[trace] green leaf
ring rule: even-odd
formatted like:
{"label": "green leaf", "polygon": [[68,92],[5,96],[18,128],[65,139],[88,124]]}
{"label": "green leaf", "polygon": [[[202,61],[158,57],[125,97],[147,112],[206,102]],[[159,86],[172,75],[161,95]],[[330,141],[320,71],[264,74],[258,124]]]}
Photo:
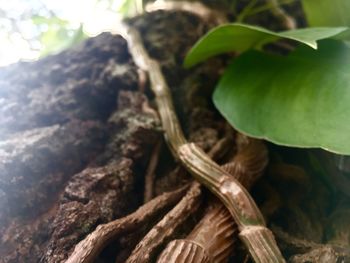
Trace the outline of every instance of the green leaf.
{"label": "green leaf", "polygon": [[243,52],[249,49],[258,48],[265,44],[278,40],[282,38],[293,40],[304,44],[316,49],[318,45],[316,41],[334,36],[348,29],[344,27],[334,28],[311,28],[299,29],[277,33],[260,27],[235,23],[233,24],[228,24],[217,27],[210,31],[195,44],[186,56],[184,63],[185,67],[189,67],[200,62],[205,60],[210,57],[215,55],[232,51]]}
{"label": "green leaf", "polygon": [[278,144],[300,147],[320,147],[336,153],[350,154],[350,54],[350,50],[344,43],[333,40],[321,41],[319,50],[314,50],[304,46],[299,48],[286,57],[265,54],[257,51],[248,51],[236,59],[226,70],[214,93],[214,103],[219,110],[232,126],[244,133],[257,138],[263,138]]}
{"label": "green leaf", "polygon": [[350,9],[350,0],[303,0],[302,2],[304,11],[305,11],[308,22],[310,26],[350,26],[350,15],[349,17]]}

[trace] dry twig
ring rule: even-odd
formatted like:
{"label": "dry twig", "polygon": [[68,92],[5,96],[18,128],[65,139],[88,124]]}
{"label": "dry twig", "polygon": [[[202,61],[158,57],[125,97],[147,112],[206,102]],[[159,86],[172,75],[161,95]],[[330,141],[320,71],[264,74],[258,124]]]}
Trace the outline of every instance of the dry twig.
{"label": "dry twig", "polygon": [[154,255],[158,247],[163,243],[165,239],[169,238],[174,232],[177,228],[180,225],[190,216],[197,210],[200,204],[201,194],[200,184],[197,182],[193,182],[191,188],[178,204],[169,212],[165,215],[163,219],[154,227],[148,233],[140,242],[131,254],[126,263],[135,263],[150,262],[150,260]]}
{"label": "dry twig", "polygon": [[177,203],[188,188],[188,185],[175,191],[162,194],[139,208],[134,213],[106,224],[100,225],[90,234],[83,240],[77,244],[73,252],[66,262],[67,263],[87,263],[93,262],[105,246],[111,241],[122,235],[130,232],[144,224],[146,222],[150,220],[163,210]]}
{"label": "dry twig", "polygon": [[155,176],[155,172],[158,162],[160,152],[161,148],[162,142],[160,139],[156,144],[152,152],[148,167],[146,171],[145,180],[145,182],[144,203],[146,203],[152,199],[153,195],[153,187]]}
{"label": "dry twig", "polygon": [[295,19],[292,17],[281,8],[279,2],[278,4],[278,0],[267,0],[268,3],[272,6],[271,10],[272,14],[276,16],[279,20],[280,19],[284,27],[285,28],[289,30],[295,29],[297,27]]}
{"label": "dry twig", "polygon": [[178,10],[187,12],[192,13],[200,17],[204,20],[208,21],[212,21],[216,24],[220,24],[227,23],[227,20],[224,14],[218,11],[215,11],[207,7],[201,3],[199,2],[177,1],[156,1],[158,2],[146,4],[146,8],[145,8],[147,12],[152,12],[158,10]]}

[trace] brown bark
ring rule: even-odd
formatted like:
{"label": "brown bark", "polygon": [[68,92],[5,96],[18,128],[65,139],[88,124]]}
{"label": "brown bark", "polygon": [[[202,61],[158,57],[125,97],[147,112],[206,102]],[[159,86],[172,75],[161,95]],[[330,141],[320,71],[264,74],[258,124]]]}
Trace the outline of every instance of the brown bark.
{"label": "brown bark", "polygon": [[[147,100],[144,95],[136,91],[138,87],[138,73],[128,53],[124,40],[107,32],[60,54],[46,58],[34,63],[20,63],[0,70],[3,100],[0,112],[1,129],[0,200],[0,246],[1,262],[61,262],[65,260],[76,244],[97,226],[127,214],[141,204],[143,193],[143,178],[150,154],[155,144],[160,138],[160,128],[158,119],[142,107]],[[169,69],[169,78],[173,78],[174,84],[187,75],[177,64],[190,46],[204,31],[206,27],[199,19],[187,14],[157,12],[154,14],[140,17],[133,21],[147,36],[147,42],[154,55],[162,59],[164,67]],[[189,32],[184,36],[178,34],[178,28],[188,28]],[[177,43],[166,49],[164,40]],[[174,165],[169,156],[164,167]],[[179,186],[181,182],[171,185],[172,189]],[[155,189],[156,192],[169,190],[164,188]],[[188,103],[185,110],[189,111],[191,107]],[[154,39],[159,39],[152,45]]]}
{"label": "brown bark", "polygon": [[[158,117],[144,105],[153,105],[153,98],[149,91],[141,92],[145,83],[130,56],[124,40],[108,33],[104,33],[71,49],[32,63],[21,63],[0,69],[0,257],[0,262],[65,262],[77,244],[99,226],[128,215],[142,205],[144,194],[144,179],[153,149],[160,139],[162,133]],[[278,158],[273,158],[267,173],[254,189],[254,196],[272,223],[282,228],[286,235],[274,230],[284,255],[293,262],[316,262],[320,259],[348,260],[348,217],[347,198],[339,194],[320,177],[288,166]],[[189,71],[184,70],[181,65],[184,56],[192,44],[210,28],[209,22],[188,13],[167,11],[158,11],[132,19],[130,23],[140,31],[149,53],[160,63],[175,100],[175,107],[187,136],[204,150],[208,151],[227,134],[227,125],[213,107],[210,98],[216,82],[226,62],[226,58],[216,58]],[[132,234],[123,236],[102,250],[96,262],[124,262],[149,230],[161,220],[167,211],[157,211],[154,219],[150,219]],[[190,178],[173,160],[166,147],[162,147],[155,173],[154,195],[173,190],[189,182]],[[191,232],[202,216],[199,210],[177,230],[174,238],[184,238]],[[221,140],[230,146],[228,151],[235,152],[235,145],[231,139]],[[272,21],[265,16],[254,21],[267,25]],[[238,257],[245,252],[238,250],[236,262],[240,262]],[[226,151],[218,158],[225,162]],[[304,156],[297,151],[288,155]],[[204,207],[208,195],[204,192]],[[273,24],[269,28],[279,28]],[[196,255],[201,256],[201,250]]]}

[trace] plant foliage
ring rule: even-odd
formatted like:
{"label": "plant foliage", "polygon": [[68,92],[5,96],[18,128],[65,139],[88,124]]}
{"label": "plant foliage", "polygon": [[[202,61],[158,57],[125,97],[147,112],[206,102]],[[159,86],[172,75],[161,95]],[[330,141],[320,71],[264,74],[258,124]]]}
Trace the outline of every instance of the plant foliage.
{"label": "plant foliage", "polygon": [[[196,43],[185,59],[185,66],[190,67],[214,55],[233,51],[241,54],[227,68],[217,86],[213,97],[215,105],[227,120],[237,129],[244,133],[254,137],[263,138],[278,144],[300,147],[320,147],[336,153],[350,155],[350,48],[339,39],[348,40],[350,20],[348,15],[350,8],[350,0],[303,0],[303,6],[309,22],[311,26],[321,26],[293,30],[276,33],[260,27],[235,23],[222,25],[212,30]],[[262,51],[265,44],[281,39],[282,38],[294,41],[300,46],[286,56],[269,54]],[[327,38],[335,38],[339,40],[331,40]],[[320,48],[316,45],[320,41]]]}
{"label": "plant foliage", "polygon": [[346,0],[303,0],[302,2],[304,10],[306,14],[307,19],[310,26],[350,26],[350,17],[349,13],[350,9],[350,1]]}
{"label": "plant foliage", "polygon": [[214,94],[214,102],[216,106],[226,119],[237,129],[251,136],[265,139],[279,144],[303,147],[320,147],[337,153],[350,154],[350,124],[349,120],[350,112],[349,104],[350,100],[350,49],[343,44],[335,41],[321,41],[320,47],[317,51],[307,47],[301,47],[285,57],[254,51],[248,51],[235,60],[226,70]]}
{"label": "plant foliage", "polygon": [[184,63],[187,68],[199,62],[203,61],[212,56],[231,51],[242,52],[254,48],[260,48],[265,44],[273,42],[282,38],[288,39],[302,43],[313,48],[317,48],[317,40],[328,38],[339,34],[347,29],[346,27],[330,28],[311,28],[291,30],[278,33],[256,26],[246,25],[238,23],[234,23],[216,27],[199,40],[189,52],[185,59]]}

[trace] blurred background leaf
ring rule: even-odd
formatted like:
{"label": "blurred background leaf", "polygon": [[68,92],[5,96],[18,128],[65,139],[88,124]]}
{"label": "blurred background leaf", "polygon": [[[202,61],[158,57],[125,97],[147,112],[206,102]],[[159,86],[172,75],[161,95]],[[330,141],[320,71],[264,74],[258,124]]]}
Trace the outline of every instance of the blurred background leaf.
{"label": "blurred background leaf", "polygon": [[82,23],[80,25],[77,29],[73,28],[70,28],[70,21],[61,19],[58,17],[46,17],[35,15],[32,18],[33,24],[39,27],[46,28],[46,30],[42,31],[38,37],[41,44],[40,56],[47,56],[45,55],[56,53],[75,44],[88,37],[84,31],[84,27]]}
{"label": "blurred background leaf", "polygon": [[120,18],[134,15],[142,11],[143,0],[63,0],[59,1],[49,0],[0,0],[0,66],[16,62],[19,60],[33,60],[50,54],[54,54],[78,43],[85,38],[99,34],[101,32],[111,30]]}
{"label": "blurred background leaf", "polygon": [[350,0],[303,0],[302,2],[304,11],[307,17],[308,22],[310,26],[345,26],[350,27],[350,18],[349,14],[350,6]]}
{"label": "blurred background leaf", "polygon": [[[309,26],[313,27],[324,26],[331,26],[335,27],[342,26],[350,27],[350,17],[349,13],[350,9],[350,0],[302,0],[303,9],[306,15]],[[338,39],[346,40],[350,40],[350,30],[347,30],[338,36]]]}

